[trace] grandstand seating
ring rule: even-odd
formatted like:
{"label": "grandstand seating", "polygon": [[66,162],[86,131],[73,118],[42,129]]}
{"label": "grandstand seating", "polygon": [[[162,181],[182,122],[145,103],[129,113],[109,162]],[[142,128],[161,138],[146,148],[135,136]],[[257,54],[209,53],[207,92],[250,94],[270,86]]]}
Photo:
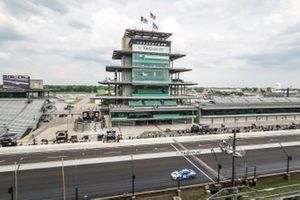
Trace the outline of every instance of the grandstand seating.
{"label": "grandstand seating", "polygon": [[46,100],[41,99],[37,99],[29,101],[26,99],[0,99],[0,137],[6,133],[6,128],[9,128],[8,134],[16,138],[21,138],[28,129],[35,129],[40,118],[43,113],[42,108]]}

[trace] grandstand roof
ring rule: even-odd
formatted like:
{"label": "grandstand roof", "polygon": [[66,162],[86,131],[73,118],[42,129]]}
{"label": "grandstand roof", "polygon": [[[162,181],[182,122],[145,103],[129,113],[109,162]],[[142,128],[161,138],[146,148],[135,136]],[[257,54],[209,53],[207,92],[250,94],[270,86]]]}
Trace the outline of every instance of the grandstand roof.
{"label": "grandstand roof", "polygon": [[247,108],[254,107],[262,107],[260,108],[269,107],[291,107],[300,106],[300,98],[296,97],[212,97],[209,101],[205,100],[207,101],[200,100],[202,107],[213,108],[237,108],[235,109],[249,107]]}

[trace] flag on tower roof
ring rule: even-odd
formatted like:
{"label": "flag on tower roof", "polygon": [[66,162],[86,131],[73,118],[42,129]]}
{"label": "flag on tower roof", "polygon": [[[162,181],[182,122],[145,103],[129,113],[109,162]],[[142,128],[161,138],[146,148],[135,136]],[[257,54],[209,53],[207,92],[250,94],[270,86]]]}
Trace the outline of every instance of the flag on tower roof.
{"label": "flag on tower roof", "polygon": [[150,13],[150,18],[154,20],[156,20],[156,16],[151,12]]}
{"label": "flag on tower roof", "polygon": [[148,23],[148,22],[147,18],[146,18],[142,16],[141,17],[141,22],[144,23]]}
{"label": "flag on tower roof", "polygon": [[153,27],[152,25],[153,29],[154,29],[158,30],[158,26],[153,22]]}

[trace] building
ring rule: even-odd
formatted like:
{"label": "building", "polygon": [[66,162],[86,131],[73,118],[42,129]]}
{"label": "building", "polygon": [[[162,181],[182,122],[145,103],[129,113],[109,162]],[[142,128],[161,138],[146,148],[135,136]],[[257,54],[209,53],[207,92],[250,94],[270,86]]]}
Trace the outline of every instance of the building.
{"label": "building", "polygon": [[184,54],[172,53],[171,48],[171,41],[167,39],[173,34],[171,33],[126,29],[122,41],[122,50],[113,50],[112,59],[121,60],[121,65],[115,66],[106,66],[106,71],[114,73],[114,79],[107,78],[99,83],[108,86],[108,95],[94,98],[102,101],[102,111],[105,115],[107,126],[136,125],[146,125],[150,123],[191,123],[197,117],[197,107],[192,105],[191,99],[196,97],[186,95],[186,87],[198,84],[184,81],[180,76],[181,73],[191,71],[191,69],[185,68],[177,68],[172,65],[174,61],[185,56]]}
{"label": "building", "polygon": [[39,79],[30,79],[30,89],[39,89],[43,90],[44,89],[43,84],[43,80]]}
{"label": "building", "polygon": [[2,76],[3,82],[3,86],[2,90],[0,87],[0,98],[43,98],[50,97],[50,92],[55,92],[54,90],[44,89],[43,84],[43,80],[39,79],[31,79],[30,76],[26,75],[4,75]]}
{"label": "building", "polygon": [[213,97],[208,100],[200,100],[198,105],[198,109],[199,109],[197,122],[204,124],[208,124],[213,127],[218,127],[222,124],[229,126],[242,126],[254,124],[261,125],[289,124],[294,122],[295,123],[299,122],[300,118],[300,98],[296,97]]}

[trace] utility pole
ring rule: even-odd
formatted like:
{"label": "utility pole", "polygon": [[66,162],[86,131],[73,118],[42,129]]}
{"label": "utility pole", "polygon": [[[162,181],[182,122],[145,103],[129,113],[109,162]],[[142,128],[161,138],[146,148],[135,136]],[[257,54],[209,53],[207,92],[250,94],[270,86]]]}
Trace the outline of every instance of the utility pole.
{"label": "utility pole", "polygon": [[235,161],[236,145],[236,129],[234,129],[233,133],[234,133],[233,137],[232,146],[232,175],[231,179],[232,183],[232,187],[235,187]]}
{"label": "utility pole", "polygon": [[63,191],[63,200],[66,200],[66,192],[65,181],[64,166],[64,162],[63,158],[61,159],[62,165],[62,177]]}

